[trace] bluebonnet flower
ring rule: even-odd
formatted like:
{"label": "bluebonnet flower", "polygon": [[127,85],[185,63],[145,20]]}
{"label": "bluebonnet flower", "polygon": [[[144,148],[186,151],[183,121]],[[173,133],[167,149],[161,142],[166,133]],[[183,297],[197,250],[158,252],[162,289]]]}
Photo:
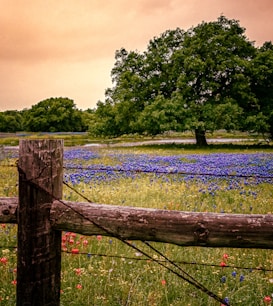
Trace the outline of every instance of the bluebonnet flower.
{"label": "bluebonnet flower", "polygon": [[[256,176],[256,175],[272,177],[273,161],[273,153],[267,153],[239,154],[227,153],[199,154],[160,156],[152,156],[149,154],[123,154],[117,153],[108,156],[115,161],[116,165],[107,166],[102,164],[96,163],[96,165],[81,166],[81,169],[77,169],[80,161],[84,160],[85,164],[94,159],[101,159],[99,152],[94,152],[82,149],[72,149],[65,151],[64,157],[66,170],[65,177],[65,181],[70,180],[73,185],[77,184],[82,181],[86,183],[93,182],[110,181],[125,177],[136,178],[142,171],[156,173],[155,180],[164,177],[168,174],[172,173],[184,175],[173,176],[172,179],[179,181],[189,182],[193,181],[208,185],[207,190],[211,195],[215,195],[215,192],[221,189],[220,185],[224,182],[228,183],[226,190],[232,190],[239,189],[241,194],[247,196],[257,197],[257,193],[252,191],[247,193],[242,190],[242,184],[249,185],[254,185],[266,182],[272,184],[273,178],[249,178],[246,176]],[[205,194],[206,190],[201,188],[199,192]],[[214,181],[217,175],[217,182]]]}
{"label": "bluebonnet flower", "polygon": [[226,281],[226,276],[222,276],[221,279],[221,283],[225,283]]}

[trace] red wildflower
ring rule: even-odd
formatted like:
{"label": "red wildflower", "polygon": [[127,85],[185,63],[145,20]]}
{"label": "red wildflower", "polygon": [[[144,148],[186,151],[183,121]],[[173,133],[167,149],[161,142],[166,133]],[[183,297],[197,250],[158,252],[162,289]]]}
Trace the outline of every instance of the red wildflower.
{"label": "red wildflower", "polygon": [[77,284],[76,287],[78,289],[82,289],[82,285],[81,284]]}
{"label": "red wildflower", "polygon": [[17,285],[17,280],[13,280],[11,283],[14,285]]}
{"label": "red wildflower", "polygon": [[161,279],[161,283],[164,287],[166,284],[166,280],[164,278],[162,281]]}
{"label": "red wildflower", "polygon": [[86,240],[83,240],[83,245],[86,246],[88,245],[88,240],[84,239]]}
{"label": "red wildflower", "polygon": [[226,265],[226,263],[222,261],[220,264],[221,267],[225,267]]}
{"label": "red wildflower", "polygon": [[5,265],[7,264],[8,260],[6,257],[2,257],[1,259],[0,257],[0,262]]}
{"label": "red wildflower", "polygon": [[97,235],[97,239],[98,241],[102,240],[102,236],[101,235]]}
{"label": "red wildflower", "polygon": [[75,269],[74,270],[77,275],[79,275],[81,274],[81,268],[77,268]]}
{"label": "red wildflower", "polygon": [[267,305],[271,304],[272,299],[271,298],[270,296],[265,296],[263,300],[265,304],[269,304]]}
{"label": "red wildflower", "polygon": [[69,244],[74,244],[74,239],[70,238],[69,240]]}
{"label": "red wildflower", "polygon": [[75,248],[71,250],[71,253],[74,254],[79,254],[79,249]]}
{"label": "red wildflower", "polygon": [[224,253],[223,256],[223,260],[227,260],[229,257],[230,256],[226,253]]}

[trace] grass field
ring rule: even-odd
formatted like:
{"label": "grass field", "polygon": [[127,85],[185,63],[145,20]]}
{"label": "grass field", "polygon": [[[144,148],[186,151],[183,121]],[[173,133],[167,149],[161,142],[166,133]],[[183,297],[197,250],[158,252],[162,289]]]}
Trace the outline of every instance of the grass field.
{"label": "grass field", "polygon": [[[205,151],[189,146],[156,146],[121,148],[70,148],[65,150],[64,180],[91,201],[99,203],[175,210],[232,213],[272,213],[273,197],[272,179],[273,173],[273,151],[270,147],[263,150],[252,147],[228,146],[211,146]],[[64,232],[62,242],[62,278],[61,305],[144,305],[174,305],[221,305],[219,302],[138,252],[114,238],[98,236],[87,237],[77,234]],[[159,243],[151,243],[154,247],[180,266],[185,272],[218,296],[229,301],[230,305],[269,305],[273,292],[273,250],[188,247]],[[0,305],[15,305],[16,271],[16,225],[4,224],[0,228]],[[17,196],[17,168],[7,166],[14,164],[17,157],[13,150],[7,159],[2,156],[0,178],[0,196],[6,197]],[[131,241],[135,246],[157,259],[163,258],[140,241]],[[84,201],[76,193],[64,186],[63,199],[75,201]],[[79,250],[79,254],[73,254],[75,249]]]}

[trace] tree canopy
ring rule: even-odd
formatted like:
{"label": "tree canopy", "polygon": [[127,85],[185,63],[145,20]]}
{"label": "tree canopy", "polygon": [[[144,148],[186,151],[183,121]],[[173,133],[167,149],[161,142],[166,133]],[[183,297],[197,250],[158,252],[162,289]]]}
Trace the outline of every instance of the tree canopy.
{"label": "tree canopy", "polygon": [[23,129],[22,124],[22,119],[23,117],[21,112],[19,112],[12,110],[8,110],[10,111],[0,112],[0,131],[2,132],[6,132],[10,133],[20,131]]}
{"label": "tree canopy", "polygon": [[83,112],[77,109],[72,99],[59,97],[60,98],[50,98],[42,101],[34,105],[29,109],[25,109],[22,111],[14,111],[16,110],[0,112],[0,132],[15,132],[19,131],[38,132],[77,132],[86,131],[88,128],[88,122],[91,116],[87,111]]}
{"label": "tree canopy", "polygon": [[197,144],[206,146],[206,132],[218,129],[237,130],[248,130],[272,134],[272,104],[273,92],[272,85],[273,75],[272,65],[273,49],[271,43],[266,43],[260,48],[255,48],[254,43],[249,41],[245,35],[245,29],[241,27],[237,20],[230,20],[221,15],[215,22],[204,22],[186,31],[180,29],[168,30],[151,40],[143,53],[136,51],[128,51],[122,48],[116,52],[115,57],[116,61],[111,73],[113,83],[113,87],[106,90],[106,97],[105,102],[98,102],[94,117],[95,124],[90,131],[95,134],[107,136],[116,136],[128,133],[143,133],[153,135],[170,130],[180,131],[191,130],[195,132]]}
{"label": "tree canopy", "polygon": [[273,138],[273,46],[271,42],[265,42],[262,47],[257,50],[257,54],[253,61],[253,76],[252,80],[251,87],[258,101],[259,105],[259,113],[255,112],[251,117],[249,117],[246,123],[248,125],[248,129],[257,131],[261,133],[265,133],[269,132]]}
{"label": "tree canopy", "polygon": [[84,130],[84,125],[82,117],[80,113],[76,108],[74,101],[68,98],[50,98],[42,101],[32,107],[26,114],[24,120],[25,120],[24,125],[26,131],[39,132],[59,132],[57,131],[66,132],[78,132]]}

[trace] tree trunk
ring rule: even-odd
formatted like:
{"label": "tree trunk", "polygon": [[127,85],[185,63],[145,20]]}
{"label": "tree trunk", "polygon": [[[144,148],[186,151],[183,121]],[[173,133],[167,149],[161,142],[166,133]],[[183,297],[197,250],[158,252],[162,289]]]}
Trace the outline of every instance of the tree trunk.
{"label": "tree trunk", "polygon": [[206,140],[205,131],[201,129],[195,129],[195,133],[196,143],[197,146],[203,147],[208,145]]}
{"label": "tree trunk", "polygon": [[269,122],[269,127],[270,125],[269,130],[271,140],[273,140],[273,113],[270,117]]}

